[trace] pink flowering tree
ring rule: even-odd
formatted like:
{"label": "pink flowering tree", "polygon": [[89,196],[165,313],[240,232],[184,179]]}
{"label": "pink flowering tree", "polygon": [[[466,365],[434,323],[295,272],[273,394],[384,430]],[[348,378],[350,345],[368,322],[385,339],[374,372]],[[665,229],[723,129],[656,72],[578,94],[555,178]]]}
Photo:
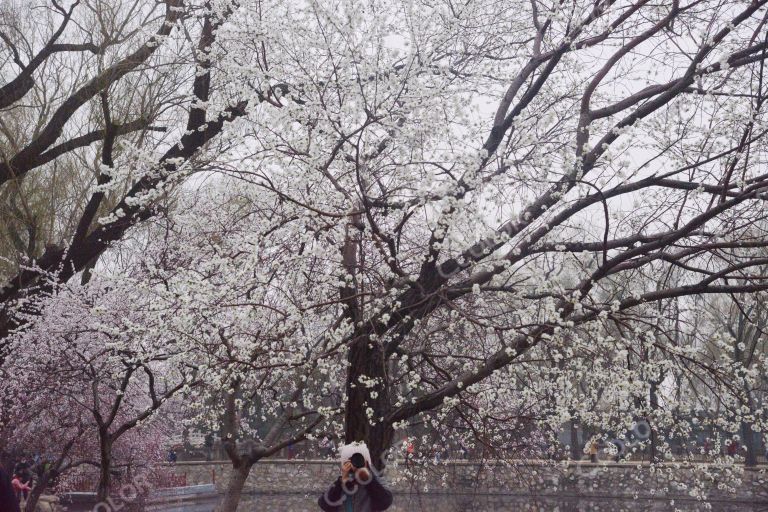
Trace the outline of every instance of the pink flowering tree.
{"label": "pink flowering tree", "polygon": [[[33,383],[29,388],[20,388],[17,392],[47,397],[53,408],[34,401],[20,406],[32,408],[43,420],[57,422],[56,411],[65,407],[78,419],[75,432],[96,444],[91,461],[100,468],[97,490],[98,499],[103,500],[109,495],[112,474],[118,461],[115,448],[125,435],[154,421],[160,408],[183,390],[196,384],[195,368],[184,360],[184,349],[175,340],[164,333],[162,326],[163,316],[173,312],[156,312],[148,296],[128,286],[130,281],[112,282],[100,280],[85,286],[76,285],[58,290],[57,294],[40,305],[39,320],[32,327],[17,334],[12,345],[13,360],[7,371],[21,375]],[[41,420],[33,419],[31,423],[35,425]]]}

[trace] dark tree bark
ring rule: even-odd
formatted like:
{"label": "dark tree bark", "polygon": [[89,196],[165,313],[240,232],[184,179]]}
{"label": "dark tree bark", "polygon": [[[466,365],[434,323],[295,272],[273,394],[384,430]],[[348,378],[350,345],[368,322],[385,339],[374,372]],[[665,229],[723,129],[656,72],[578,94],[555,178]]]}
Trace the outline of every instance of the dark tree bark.
{"label": "dark tree bark", "polygon": [[[384,467],[383,454],[390,448],[394,431],[391,424],[384,418],[389,408],[389,377],[387,373],[387,363],[383,348],[376,343],[372,343],[366,338],[362,338],[351,347],[348,356],[349,366],[347,384],[347,401],[345,415],[346,442],[363,441],[367,443],[374,464],[379,470]],[[372,384],[365,385],[365,381]]]}
{"label": "dark tree bark", "polygon": [[37,507],[37,503],[47,488],[49,483],[50,473],[46,471],[41,474],[38,480],[28,496],[25,506],[25,512],[35,512]]}
{"label": "dark tree bark", "polygon": [[[650,428],[650,444],[649,451],[650,449],[649,457],[652,462],[657,462],[659,458],[658,455],[658,435],[654,423],[650,418],[645,418]],[[658,384],[655,382],[651,382],[650,389],[649,403],[651,412],[657,411],[659,407],[657,389]]]}
{"label": "dark tree bark", "polygon": [[741,436],[743,441],[743,445],[746,450],[745,461],[746,466],[753,467],[757,465],[757,459],[759,443],[756,443],[755,434],[750,424],[745,421],[741,421]]}
{"label": "dark tree bark", "polygon": [[112,478],[111,472],[112,468],[112,440],[110,435],[105,432],[100,432],[100,467],[99,480],[96,492],[98,501],[103,502],[107,500],[109,496],[111,488]]}
{"label": "dark tree bark", "polygon": [[252,466],[250,462],[242,462],[238,465],[234,466],[231,472],[227,483],[225,492],[220,505],[217,509],[217,512],[236,512],[238,508],[246,482]]}

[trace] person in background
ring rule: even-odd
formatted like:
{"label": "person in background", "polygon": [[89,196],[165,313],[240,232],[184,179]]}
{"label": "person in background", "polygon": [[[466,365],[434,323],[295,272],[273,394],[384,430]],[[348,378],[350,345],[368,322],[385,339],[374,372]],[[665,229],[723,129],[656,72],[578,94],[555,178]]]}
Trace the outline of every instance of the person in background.
{"label": "person in background", "polygon": [[436,443],[434,443],[432,447],[433,455],[433,460],[434,464],[438,464],[442,462],[443,450],[441,446]]}
{"label": "person in background", "polygon": [[291,460],[294,459],[295,455],[295,449],[294,444],[293,442],[289,442],[286,449],[287,453],[287,459]]}
{"label": "person in background", "polygon": [[28,481],[31,477],[31,473],[30,468],[28,463],[22,460],[15,465],[12,474],[20,477],[21,481]]}
{"label": "person in background", "polygon": [[585,452],[589,457],[590,462],[594,463],[598,463],[598,452],[599,448],[598,443],[596,439],[591,439],[585,448]]}
{"label": "person in background", "polygon": [[462,459],[466,460],[467,459],[469,458],[469,450],[467,445],[465,441],[463,439],[459,441],[460,445],[460,449],[462,454]]}
{"label": "person in background", "polygon": [[391,505],[393,500],[392,493],[385,487],[380,479],[373,470],[369,451],[365,442],[354,442],[341,447],[340,451],[341,467],[341,474],[331,486],[318,500],[318,504],[324,512],[381,512],[387,510]]}
{"label": "person in background", "polygon": [[26,502],[27,499],[31,490],[31,487],[26,479],[21,475],[15,474],[11,482],[13,489],[14,493],[16,496],[17,505],[21,503],[22,499]]}
{"label": "person in background", "polygon": [[205,453],[206,461],[210,462],[213,458],[214,436],[212,433],[209,433],[205,436],[204,441]]}
{"label": "person in background", "polygon": [[19,502],[11,480],[9,476],[0,465],[0,511],[5,512],[20,512]]}

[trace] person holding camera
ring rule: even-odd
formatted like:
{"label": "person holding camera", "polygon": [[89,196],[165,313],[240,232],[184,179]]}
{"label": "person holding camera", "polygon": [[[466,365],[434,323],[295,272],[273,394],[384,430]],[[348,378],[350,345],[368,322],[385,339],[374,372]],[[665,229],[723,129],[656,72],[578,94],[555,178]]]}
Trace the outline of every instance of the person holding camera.
{"label": "person holding camera", "polygon": [[356,442],[340,447],[341,475],[318,500],[318,504],[323,511],[330,512],[382,512],[389,508],[393,500],[392,494],[383,484],[376,474],[371,461],[369,450],[364,442]]}

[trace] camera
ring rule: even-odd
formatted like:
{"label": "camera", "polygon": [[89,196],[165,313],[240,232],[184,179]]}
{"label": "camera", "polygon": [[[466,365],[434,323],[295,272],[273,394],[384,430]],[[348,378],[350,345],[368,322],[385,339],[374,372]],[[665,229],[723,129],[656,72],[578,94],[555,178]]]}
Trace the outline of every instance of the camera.
{"label": "camera", "polygon": [[365,467],[366,465],[365,458],[363,454],[357,452],[353,453],[349,459],[351,463],[355,468],[357,470]]}

